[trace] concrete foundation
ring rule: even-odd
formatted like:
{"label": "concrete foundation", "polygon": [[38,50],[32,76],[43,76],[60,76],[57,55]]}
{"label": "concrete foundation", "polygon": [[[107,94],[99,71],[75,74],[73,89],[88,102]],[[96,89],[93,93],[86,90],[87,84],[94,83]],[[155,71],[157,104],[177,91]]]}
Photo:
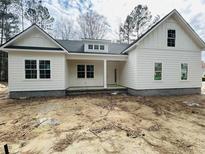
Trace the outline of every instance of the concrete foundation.
{"label": "concrete foundation", "polygon": [[16,99],[20,98],[24,98],[39,97],[51,97],[49,96],[57,97],[61,97],[66,96],[66,91],[64,90],[50,90],[46,91],[12,91],[9,93],[9,97],[12,98]]}
{"label": "concrete foundation", "polygon": [[151,89],[137,90],[128,88],[128,94],[134,95],[137,96],[164,96],[181,95],[197,94],[201,94],[201,89],[200,87],[198,88],[180,88],[164,89]]}
{"label": "concrete foundation", "polygon": [[100,90],[60,90],[42,91],[12,91],[9,93],[9,97],[12,98],[16,99],[21,98],[40,97],[51,97],[49,96],[58,97],[62,97],[68,95],[72,95],[91,94],[110,93],[116,92],[119,93],[126,93],[137,96],[162,96],[181,95],[200,94],[201,94],[201,89],[200,87],[198,88],[181,88],[163,89],[151,89],[137,90],[129,88],[122,89],[118,89],[106,90],[108,89]]}

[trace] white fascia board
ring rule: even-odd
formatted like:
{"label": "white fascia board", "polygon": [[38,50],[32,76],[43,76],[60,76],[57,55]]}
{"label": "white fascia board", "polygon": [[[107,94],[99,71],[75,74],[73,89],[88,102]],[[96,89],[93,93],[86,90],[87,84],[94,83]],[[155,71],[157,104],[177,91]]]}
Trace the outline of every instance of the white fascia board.
{"label": "white fascia board", "polygon": [[2,50],[6,52],[14,52],[12,51],[19,52],[42,52],[40,53],[44,52],[57,53],[66,53],[62,51],[64,50],[37,50],[23,49],[13,49],[7,48],[1,49],[0,47],[0,50]]}
{"label": "white fascia board", "polygon": [[69,53],[69,55],[67,55],[67,59],[71,59],[75,60],[73,59],[78,60],[78,59],[81,60],[105,60],[103,59],[111,60],[122,61],[126,61],[128,57],[128,55],[120,55],[104,54],[92,54],[76,53]]}

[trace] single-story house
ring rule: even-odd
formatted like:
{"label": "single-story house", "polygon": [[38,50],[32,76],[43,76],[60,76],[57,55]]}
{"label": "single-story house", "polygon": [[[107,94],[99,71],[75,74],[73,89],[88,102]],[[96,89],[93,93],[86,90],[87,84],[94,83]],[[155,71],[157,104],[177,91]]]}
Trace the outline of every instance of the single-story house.
{"label": "single-story house", "polygon": [[73,91],[93,91],[126,89],[128,93],[135,95],[165,95],[188,94],[201,93],[201,51],[205,49],[205,43],[196,33],[177,11],[173,10],[152,27],[139,38],[130,44],[124,44],[116,43],[106,40],[94,40],[90,39],[74,40],[58,40],[53,38],[35,24],[31,26],[1,46],[0,50],[8,52],[8,77],[9,93],[11,98],[15,98],[27,96],[63,96]]}

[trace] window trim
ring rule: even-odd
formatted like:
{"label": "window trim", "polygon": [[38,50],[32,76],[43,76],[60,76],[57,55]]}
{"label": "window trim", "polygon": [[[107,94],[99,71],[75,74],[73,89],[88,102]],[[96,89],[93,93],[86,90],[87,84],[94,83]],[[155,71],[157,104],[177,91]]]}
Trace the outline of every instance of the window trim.
{"label": "window trim", "polygon": [[[153,68],[154,70],[153,76],[153,80],[158,82],[163,81],[163,63],[159,61],[158,62],[154,62],[153,66],[154,66]],[[159,80],[155,80],[155,66],[156,63],[161,63],[161,79]]]}
{"label": "window trim", "polygon": [[[101,51],[105,51],[105,45],[101,44],[99,46],[99,50]],[[101,49],[101,46],[103,46],[103,49]]]}
{"label": "window trim", "polygon": [[[39,59],[38,62],[38,69],[39,75],[38,76],[40,80],[47,80],[51,79],[51,60]],[[40,61],[49,61],[50,67],[49,69],[40,69]],[[50,72],[50,77],[48,78],[41,78],[40,75],[41,75],[40,72],[42,70],[49,70]]]}
{"label": "window trim", "polygon": [[[173,48],[176,47],[176,30],[175,29],[167,29],[167,47]],[[170,30],[173,31],[175,31],[175,37],[173,38],[174,37],[169,37],[169,32]],[[174,46],[169,46],[168,43],[169,45],[168,40],[174,40]]]}
{"label": "window trim", "polygon": [[[25,60],[36,60],[37,72],[37,78],[27,79],[25,77],[25,65],[24,68],[24,81],[39,81],[43,80],[43,81],[47,80],[51,81],[49,80],[52,80],[52,61],[49,59],[45,59],[47,58],[43,59],[44,58],[41,59],[35,58],[37,59],[31,59],[28,58],[24,59],[24,66],[25,64]],[[39,61],[41,60],[46,60],[50,61],[50,78],[44,78],[46,79],[40,78],[39,74],[40,76],[39,71]]]}
{"label": "window trim", "polygon": [[[87,65],[83,64],[77,64],[76,66],[76,70],[77,74],[76,72],[77,79],[85,79],[86,75],[86,70],[85,66]],[[80,65],[84,66],[84,73],[84,77],[78,77],[78,71],[79,73],[78,69],[78,65],[79,67]],[[83,71],[79,71],[82,72],[83,72]]]}
{"label": "window trim", "polygon": [[[38,60],[34,59],[24,59],[24,79],[26,80],[30,80],[28,81],[33,80],[37,80],[38,78]],[[26,61],[36,61],[36,78],[26,78],[26,69],[27,71],[26,66]]]}
{"label": "window trim", "polygon": [[[78,63],[80,64],[76,64],[76,78],[80,80],[85,79],[90,79],[88,80],[92,79],[95,79],[95,65],[93,64],[82,64]],[[85,70],[85,74],[84,78],[78,78],[78,65],[84,65]],[[87,78],[87,67],[88,65],[92,65],[94,70],[93,71],[93,78]]]}
{"label": "window trim", "polygon": [[[98,46],[98,44],[94,44],[94,51],[95,50],[99,50],[99,44]],[[97,49],[95,49],[95,47],[98,47]]]}
{"label": "window trim", "polygon": [[[92,44],[88,44],[88,49],[89,50],[94,50],[94,45]],[[91,45],[92,47],[92,49],[89,48]]]}
{"label": "window trim", "polygon": [[[95,77],[95,72],[94,69],[95,71],[95,66],[92,64],[87,64],[86,67],[86,79],[94,79]],[[87,67],[89,66],[93,66],[93,71],[88,71]],[[88,72],[93,72],[93,77],[88,77]]]}
{"label": "window trim", "polygon": [[[180,81],[184,82],[189,81],[189,72],[190,72],[189,68],[189,64],[186,62],[181,62],[180,65]],[[183,64],[187,64],[187,79],[186,80],[182,80],[181,76],[182,74],[182,70],[181,65]]]}

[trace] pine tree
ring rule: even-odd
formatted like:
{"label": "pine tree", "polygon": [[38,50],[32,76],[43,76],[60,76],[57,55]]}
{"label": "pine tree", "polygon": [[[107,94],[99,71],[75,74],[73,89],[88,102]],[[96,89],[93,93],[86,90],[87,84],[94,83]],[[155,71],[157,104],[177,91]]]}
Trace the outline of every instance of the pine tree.
{"label": "pine tree", "polygon": [[0,44],[2,44],[6,41],[12,37],[17,33],[18,33],[19,28],[18,27],[19,19],[18,21],[18,16],[12,12],[12,5],[13,5],[15,1],[11,0],[1,0],[0,3],[0,23],[1,37]]}
{"label": "pine tree", "polygon": [[125,40],[129,43],[131,42],[133,38],[137,39],[147,30],[159,21],[160,17],[158,14],[152,21],[152,16],[150,11],[149,11],[147,6],[145,5],[146,6],[141,5],[137,5],[131,12],[127,17],[124,23],[120,27],[120,34],[122,35],[124,42]]}
{"label": "pine tree", "polygon": [[130,37],[134,35],[133,32],[134,28],[133,17],[129,15],[128,15],[123,25],[120,26],[120,31],[119,29],[121,36],[122,34],[123,41],[127,40],[128,45],[130,42]]}
{"label": "pine tree", "polygon": [[146,26],[151,21],[152,17],[151,12],[149,11],[147,6],[139,5],[138,6],[137,5],[131,13],[132,18],[133,16],[133,21],[135,29],[135,31],[137,34],[137,38],[139,38],[140,34],[141,31],[142,33],[144,26]]}
{"label": "pine tree", "polygon": [[39,25],[42,29],[47,30],[51,29],[51,27],[54,21],[54,18],[50,16],[49,10],[44,6],[43,7],[42,2],[41,0],[35,1],[37,0],[28,0],[26,3],[26,9],[24,14],[26,19],[30,21],[31,24],[35,24]]}

